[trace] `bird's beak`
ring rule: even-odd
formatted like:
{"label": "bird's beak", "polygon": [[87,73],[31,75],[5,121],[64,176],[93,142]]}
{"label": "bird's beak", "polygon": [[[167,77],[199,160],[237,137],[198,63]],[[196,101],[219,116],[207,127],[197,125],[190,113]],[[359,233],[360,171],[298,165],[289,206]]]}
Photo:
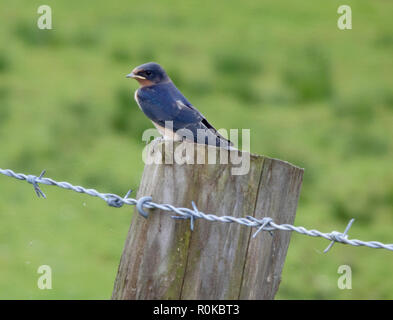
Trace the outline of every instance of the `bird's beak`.
{"label": "bird's beak", "polygon": [[145,80],[146,78],[142,76],[138,75],[137,75],[133,72],[129,73],[131,74],[126,75],[126,78],[141,79]]}

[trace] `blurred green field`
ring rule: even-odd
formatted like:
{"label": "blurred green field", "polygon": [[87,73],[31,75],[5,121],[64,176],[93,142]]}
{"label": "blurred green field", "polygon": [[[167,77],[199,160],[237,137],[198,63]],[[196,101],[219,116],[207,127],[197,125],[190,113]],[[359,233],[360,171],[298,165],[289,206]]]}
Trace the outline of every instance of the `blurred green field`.
{"label": "blurred green field", "polygon": [[[251,152],[286,160],[305,168],[304,182],[295,224],[328,232],[334,230],[342,231],[353,216],[356,220],[349,234],[353,238],[393,243],[393,58],[393,1],[346,0],[352,8],[353,30],[341,31],[337,28],[337,9],[342,1],[250,1],[74,1],[0,1],[0,167],[37,175],[45,168],[51,178],[122,195],[130,188],[137,190],[143,168],[141,132],[152,126],[132,100],[137,83],[124,77],[134,67],[147,61],[156,61],[163,65],[182,92],[218,128],[251,128]],[[131,208],[113,209],[100,200],[51,187],[43,187],[47,200],[37,199],[30,185],[0,175],[0,299],[109,299],[132,213]],[[293,233],[277,299],[393,299],[393,254],[389,251],[352,247],[336,244],[328,254],[322,254],[329,242]],[[53,13],[53,30],[38,30],[37,25],[37,7],[43,4],[51,5]],[[37,268],[45,263],[53,269],[53,290],[37,289]],[[339,290],[337,268],[344,264],[352,266],[352,290]]]}

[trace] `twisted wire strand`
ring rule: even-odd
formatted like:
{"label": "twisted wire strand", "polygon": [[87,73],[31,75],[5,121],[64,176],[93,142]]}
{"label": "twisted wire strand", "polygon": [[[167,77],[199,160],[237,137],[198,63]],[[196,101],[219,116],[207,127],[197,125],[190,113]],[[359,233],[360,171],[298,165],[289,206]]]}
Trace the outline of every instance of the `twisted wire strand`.
{"label": "twisted wire strand", "polygon": [[192,202],[193,209],[185,208],[179,208],[169,204],[160,204],[153,202],[151,197],[142,197],[138,200],[129,197],[132,191],[130,189],[124,197],[110,193],[102,193],[94,189],[88,189],[81,186],[75,186],[67,182],[59,182],[52,179],[43,177],[45,173],[45,169],[39,176],[16,173],[9,169],[0,169],[0,173],[6,176],[31,183],[38,197],[47,198],[40,188],[39,184],[49,185],[85,194],[102,199],[110,206],[119,208],[125,205],[136,206],[137,210],[143,217],[148,218],[148,213],[143,209],[158,209],[162,211],[171,212],[177,214],[171,217],[177,219],[190,219],[190,226],[192,231],[194,228],[194,221],[197,219],[202,219],[213,222],[234,223],[257,229],[253,236],[254,237],[261,231],[268,231],[272,236],[272,231],[278,230],[283,231],[297,232],[297,233],[313,237],[321,237],[331,242],[324,252],[329,251],[335,242],[355,246],[365,246],[370,248],[383,249],[393,251],[393,244],[386,244],[376,241],[364,241],[356,239],[348,239],[348,231],[355,219],[352,219],[343,233],[336,231],[325,233],[313,229],[309,230],[301,226],[294,226],[290,224],[277,224],[269,217],[265,217],[260,219],[250,216],[243,217],[223,216],[217,216],[213,214],[207,214],[198,210],[194,202]]}

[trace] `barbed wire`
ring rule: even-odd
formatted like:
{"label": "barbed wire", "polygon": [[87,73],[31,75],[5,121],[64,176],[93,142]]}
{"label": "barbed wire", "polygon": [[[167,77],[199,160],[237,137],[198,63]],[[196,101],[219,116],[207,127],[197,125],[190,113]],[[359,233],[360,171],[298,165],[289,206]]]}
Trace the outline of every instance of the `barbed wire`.
{"label": "barbed wire", "polygon": [[272,236],[272,231],[278,230],[296,232],[305,235],[315,237],[319,237],[332,241],[324,251],[325,253],[330,250],[333,244],[337,242],[353,246],[365,246],[370,248],[383,249],[393,251],[393,244],[386,244],[376,241],[364,241],[356,239],[349,239],[347,234],[355,219],[351,219],[343,233],[337,231],[333,231],[329,233],[323,233],[317,230],[309,230],[301,226],[297,227],[290,224],[276,224],[271,217],[265,217],[260,219],[250,216],[241,218],[230,216],[218,216],[211,214],[206,214],[198,210],[194,202],[192,202],[193,209],[185,208],[179,208],[169,204],[159,204],[152,201],[152,197],[148,196],[144,196],[137,200],[129,197],[132,191],[130,189],[124,197],[110,193],[102,193],[94,189],[88,189],[81,186],[75,186],[67,182],[59,182],[52,179],[44,177],[45,169],[39,176],[16,173],[9,169],[0,169],[0,173],[6,176],[31,183],[38,197],[47,198],[40,188],[39,184],[49,185],[85,194],[102,199],[110,206],[119,208],[125,205],[136,206],[138,211],[144,218],[148,218],[148,213],[143,209],[158,209],[167,212],[173,212],[177,214],[171,217],[175,219],[190,219],[190,228],[194,231],[194,223],[196,219],[204,219],[212,222],[215,221],[226,223],[237,223],[248,227],[257,228],[257,230],[253,235],[254,239],[260,231],[268,231]]}

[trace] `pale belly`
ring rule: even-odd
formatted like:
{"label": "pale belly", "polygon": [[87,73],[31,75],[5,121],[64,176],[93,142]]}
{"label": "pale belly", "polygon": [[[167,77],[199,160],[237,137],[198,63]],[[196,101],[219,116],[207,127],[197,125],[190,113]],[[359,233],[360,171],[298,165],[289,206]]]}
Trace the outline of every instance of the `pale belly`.
{"label": "pale belly", "polygon": [[[159,125],[152,121],[153,124],[157,129],[164,139],[168,140],[181,141],[182,139],[182,137],[181,137],[175,133],[170,129],[169,128],[165,128]],[[139,89],[135,91],[134,97],[136,102],[137,102],[139,108],[142,110],[137,97],[137,95]]]}
{"label": "pale belly", "polygon": [[164,139],[168,140],[181,141],[182,139],[182,137],[177,134],[172,130],[168,128],[165,128],[159,125],[152,121],[153,125],[156,127],[159,132],[164,138]]}

